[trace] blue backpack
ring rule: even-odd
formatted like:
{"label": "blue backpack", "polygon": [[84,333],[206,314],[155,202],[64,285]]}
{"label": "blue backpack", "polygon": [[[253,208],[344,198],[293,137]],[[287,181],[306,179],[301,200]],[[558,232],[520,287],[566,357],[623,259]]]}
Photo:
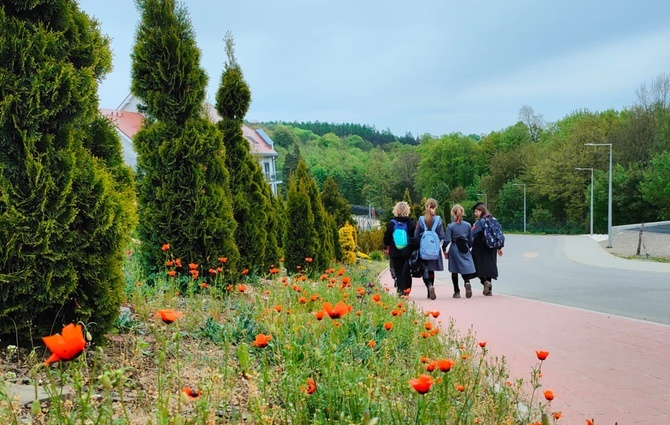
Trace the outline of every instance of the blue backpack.
{"label": "blue backpack", "polygon": [[420,255],[423,260],[435,260],[439,259],[441,252],[441,242],[439,237],[435,231],[441,220],[439,216],[435,216],[433,222],[431,229],[427,229],[425,219],[422,215],[419,221],[425,230],[421,235],[419,252],[420,250]]}
{"label": "blue backpack", "polygon": [[397,249],[400,250],[404,249],[408,244],[409,240],[407,223],[399,221],[392,219],[391,221],[394,225],[394,229],[392,234],[394,243]]}
{"label": "blue backpack", "polygon": [[505,241],[505,237],[503,233],[502,227],[498,220],[493,217],[489,217],[484,220],[483,231],[485,245],[489,248],[494,249],[503,249]]}

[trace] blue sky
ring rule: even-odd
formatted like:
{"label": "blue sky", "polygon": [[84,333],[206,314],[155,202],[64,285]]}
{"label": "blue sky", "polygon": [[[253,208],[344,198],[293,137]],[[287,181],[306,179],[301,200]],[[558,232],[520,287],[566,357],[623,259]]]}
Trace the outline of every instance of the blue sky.
{"label": "blue sky", "polygon": [[[230,30],[234,38],[237,58],[252,92],[252,103],[246,118],[250,121],[312,121],[365,124],[400,135],[429,133],[436,136],[455,132],[485,134],[516,124],[521,106],[529,105],[548,122],[557,121],[579,108],[597,111],[628,108],[637,102],[636,90],[663,74],[670,72],[670,0],[544,0],[483,0],[477,1],[429,0],[413,2],[396,0],[382,2],[341,0],[232,1],[188,0],[186,4],[201,52],[201,66],[209,73],[208,100],[213,102],[225,60],[223,36]],[[79,7],[100,21],[102,31],[113,39],[114,69],[100,85],[100,107],[116,108],[130,91],[130,56],[140,15],[133,0],[82,0]]]}

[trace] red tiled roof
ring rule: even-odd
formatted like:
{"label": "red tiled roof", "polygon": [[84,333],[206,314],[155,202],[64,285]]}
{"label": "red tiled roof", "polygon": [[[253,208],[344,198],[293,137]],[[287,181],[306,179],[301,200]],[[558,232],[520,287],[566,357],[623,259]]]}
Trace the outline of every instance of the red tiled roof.
{"label": "red tiled roof", "polygon": [[132,140],[140,128],[143,120],[143,115],[139,113],[115,110],[100,108],[100,113],[111,120],[114,125],[125,135]]}
{"label": "red tiled roof", "polygon": [[[132,140],[140,128],[144,117],[141,113],[100,108],[100,113],[111,120],[116,127],[125,135]],[[249,141],[250,153],[263,156],[277,156],[276,151],[252,128],[242,125],[244,137]],[[219,122],[220,118],[213,107],[209,107],[207,112],[212,122]]]}

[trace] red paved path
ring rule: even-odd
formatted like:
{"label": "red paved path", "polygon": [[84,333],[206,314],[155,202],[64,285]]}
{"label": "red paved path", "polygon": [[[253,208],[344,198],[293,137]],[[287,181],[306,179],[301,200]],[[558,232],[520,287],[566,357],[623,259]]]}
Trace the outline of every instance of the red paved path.
{"label": "red paved path", "polygon": [[[473,284],[473,298],[451,299],[452,289],[448,274],[438,272],[436,283],[437,300],[427,300],[425,288],[420,279],[414,279],[411,300],[424,310],[439,310],[443,315],[453,318],[457,329],[465,334],[471,327],[479,340],[486,341],[490,355],[506,358],[512,378],[530,379],[532,367],[538,364],[535,350],[549,351],[550,355],[543,365],[542,389],[552,389],[556,397],[552,403],[552,411],[562,411],[563,417],[558,424],[585,424],[585,419],[595,419],[595,425],[661,425],[670,424],[670,326],[497,294],[491,297],[483,297],[480,283]],[[381,284],[393,290],[393,281],[387,270],[380,278]]]}

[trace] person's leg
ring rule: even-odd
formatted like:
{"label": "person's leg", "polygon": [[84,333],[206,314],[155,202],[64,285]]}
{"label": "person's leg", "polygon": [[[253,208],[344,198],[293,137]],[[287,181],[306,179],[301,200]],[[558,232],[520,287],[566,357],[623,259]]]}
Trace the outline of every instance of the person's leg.
{"label": "person's leg", "polygon": [[394,278],[395,286],[398,294],[403,294],[404,288],[405,290],[404,282],[402,279],[402,273],[404,266],[406,262],[403,257],[391,257],[391,263],[394,270],[393,274]]}
{"label": "person's leg", "polygon": [[[427,280],[425,277],[424,282],[427,287],[427,297],[432,300],[436,300],[436,296],[434,286],[435,272],[433,271],[428,271],[427,276]],[[426,275],[424,272],[424,276]]]}
{"label": "person's leg", "polygon": [[492,294],[492,284],[491,282],[492,278],[490,277],[485,277],[483,283],[484,286],[483,291],[483,295],[487,296],[491,296]]}
{"label": "person's leg", "polygon": [[476,273],[472,273],[468,274],[463,274],[462,276],[465,282],[466,298],[471,298],[472,296],[472,290],[470,282],[470,280],[475,278],[476,276],[477,278]]}
{"label": "person's leg", "polygon": [[456,273],[451,273],[451,278],[454,290],[453,298],[460,298],[460,292],[458,280],[458,274]]}

